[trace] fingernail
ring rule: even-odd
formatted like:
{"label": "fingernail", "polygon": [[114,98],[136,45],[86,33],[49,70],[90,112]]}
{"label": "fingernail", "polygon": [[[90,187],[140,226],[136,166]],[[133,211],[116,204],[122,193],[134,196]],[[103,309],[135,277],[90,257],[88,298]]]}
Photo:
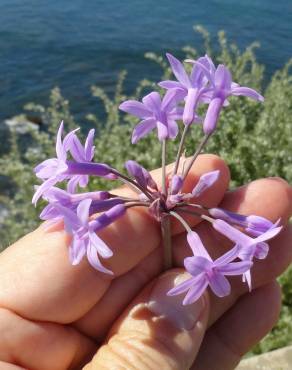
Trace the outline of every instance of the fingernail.
{"label": "fingernail", "polygon": [[167,296],[166,293],[172,288],[190,277],[187,273],[180,274],[172,272],[173,273],[168,273],[159,278],[157,282],[153,288],[150,296],[150,300],[147,306],[155,315],[168,319],[175,327],[181,330],[189,330],[193,329],[206,307],[204,296],[191,305],[183,306],[182,301],[185,295],[171,296]]}

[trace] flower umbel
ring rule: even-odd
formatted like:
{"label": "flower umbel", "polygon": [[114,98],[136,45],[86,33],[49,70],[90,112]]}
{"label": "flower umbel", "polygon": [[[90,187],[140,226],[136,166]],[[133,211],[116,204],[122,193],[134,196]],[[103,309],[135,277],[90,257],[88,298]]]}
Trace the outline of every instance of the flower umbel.
{"label": "flower umbel", "polygon": [[[62,121],[57,134],[56,147],[56,157],[44,161],[35,168],[35,175],[44,182],[37,188],[32,200],[35,205],[41,197],[48,203],[41,213],[40,218],[51,223],[64,222],[66,232],[70,235],[69,256],[72,264],[77,265],[86,256],[90,265],[100,272],[112,275],[110,269],[104,266],[104,261],[112,257],[113,253],[109,246],[97,234],[124,216],[132,207],[143,207],[161,226],[165,270],[172,267],[171,229],[170,218],[174,218],[182,224],[187,233],[187,240],[193,255],[185,258],[184,265],[190,278],[169,291],[167,295],[176,295],[185,294],[183,304],[190,304],[198,300],[208,287],[220,298],[230,294],[231,287],[227,277],[240,275],[251,289],[251,269],[256,260],[265,258],[269,251],[268,241],[281,231],[280,220],[274,223],[257,215],[240,215],[221,208],[209,208],[201,201],[208,198],[208,192],[220,179],[220,171],[215,169],[201,175],[191,191],[188,177],[189,171],[215,130],[223,107],[229,105],[228,96],[244,95],[258,101],[263,101],[263,97],[254,90],[240,85],[232,81],[231,72],[223,65],[215,66],[211,58],[206,55],[194,61],[190,75],[186,71],[182,63],[170,54],[166,54],[176,81],[163,81],[158,84],[167,91],[162,98],[157,91],[151,92],[140,101],[130,100],[121,103],[119,109],[141,119],[132,134],[132,144],[136,143],[156,128],[161,147],[162,178],[160,182],[149,171],[134,160],[129,160],[125,163],[126,175],[106,163],[94,163],[94,129],[90,130],[83,145],[77,134],[78,129],[63,136],[64,125]],[[220,257],[213,259],[202,242],[198,234],[192,230],[184,217],[185,213],[203,222],[210,222],[214,229],[233,242],[234,246]],[[85,189],[93,175],[110,180],[120,180],[132,190],[129,196],[119,196],[109,191],[96,190],[87,192]],[[186,140],[192,129],[201,129],[201,125],[191,125],[197,122],[203,122],[202,128],[203,136],[202,140],[194,151],[190,160],[186,161],[184,154]],[[180,132],[180,124],[182,129],[174,167],[170,172],[166,166],[167,152],[167,141],[176,138]],[[207,108],[205,117],[199,118],[198,108],[202,105]],[[65,183],[66,190],[58,188],[59,183]],[[80,188],[85,190],[79,194]]]}

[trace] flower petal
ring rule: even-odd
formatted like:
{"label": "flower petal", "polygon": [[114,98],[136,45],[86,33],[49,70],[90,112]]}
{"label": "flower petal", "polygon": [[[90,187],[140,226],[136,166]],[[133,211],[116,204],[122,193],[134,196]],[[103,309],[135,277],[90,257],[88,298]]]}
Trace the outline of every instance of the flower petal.
{"label": "flower petal", "polygon": [[193,257],[188,257],[184,259],[184,265],[187,271],[194,277],[209,270],[213,268],[213,262],[210,261],[210,260],[200,256],[197,256]]}
{"label": "flower petal", "polygon": [[85,156],[86,160],[91,161],[93,158],[94,154],[94,150],[95,148],[93,144],[94,144],[94,138],[95,130],[93,129],[91,129],[88,134],[86,139],[84,148],[85,152]]}
{"label": "flower petal", "polygon": [[178,102],[183,100],[183,99],[185,96],[185,90],[181,89],[171,89],[169,90],[168,90],[163,98],[161,105],[161,110],[168,112],[175,108]]}
{"label": "flower petal", "polygon": [[90,242],[89,245],[87,247],[87,257],[90,264],[96,269],[101,272],[109,274],[109,275],[113,275],[113,272],[104,267],[101,263],[98,257],[96,250],[92,244]]}
{"label": "flower petal", "polygon": [[229,69],[222,64],[219,64],[215,72],[215,85],[217,89],[229,91],[231,89],[232,77],[230,72]]}
{"label": "flower petal", "polygon": [[267,243],[263,242],[259,243],[257,243],[255,250],[254,256],[258,259],[265,259],[267,257],[269,250],[269,245]]}
{"label": "flower petal", "polygon": [[186,305],[191,304],[197,301],[202,295],[205,291],[208,286],[208,281],[205,276],[201,276],[194,282],[193,283],[189,291],[186,295],[183,301],[183,305]]}
{"label": "flower petal", "polygon": [[213,227],[219,232],[235,243],[240,245],[240,247],[242,247],[250,245],[253,243],[253,239],[250,237],[246,235],[234,227],[233,227],[223,220],[217,219],[212,224]]}
{"label": "flower petal", "polygon": [[238,245],[235,246],[235,247],[231,249],[220,257],[214,261],[214,265],[216,265],[216,267],[227,264],[232,261],[238,257],[239,251],[240,249]]}
{"label": "flower petal", "polygon": [[177,175],[174,175],[171,180],[171,195],[177,194],[182,188],[184,181],[181,176]]}
{"label": "flower petal", "polygon": [[179,82],[175,81],[168,80],[164,81],[161,82],[157,84],[159,85],[159,86],[166,89],[172,89],[176,88],[185,89],[184,85]]}
{"label": "flower petal", "polygon": [[279,234],[283,227],[281,226],[278,227],[270,229],[253,240],[257,243],[263,242],[273,238],[277,235]]}
{"label": "flower petal", "polygon": [[198,182],[192,191],[192,195],[195,197],[197,197],[201,196],[203,192],[204,192],[214,184],[218,179],[220,172],[219,170],[215,170],[204,174],[200,177]]}
{"label": "flower petal", "polygon": [[95,232],[91,231],[89,231],[89,237],[90,241],[100,256],[104,258],[109,258],[113,256],[113,252],[111,250],[107,245],[101,238],[97,236]]}
{"label": "flower petal", "polygon": [[75,134],[70,141],[70,145],[69,149],[72,156],[77,162],[85,162],[86,160],[84,147],[82,145],[79,139]]}
{"label": "flower petal", "polygon": [[77,176],[74,176],[68,181],[67,186],[67,191],[72,194],[74,194],[78,185],[79,181],[79,180],[81,176],[75,175]]}
{"label": "flower petal", "polygon": [[249,97],[252,99],[262,102],[264,101],[264,97],[258,93],[258,92],[253,89],[247,87],[243,87],[239,86],[237,87],[233,87],[231,93],[236,96],[240,96],[240,95]]}
{"label": "flower petal", "polygon": [[218,272],[214,271],[213,272],[212,276],[208,276],[208,279],[210,287],[214,294],[218,296],[218,297],[222,297],[226,296],[230,294],[231,288],[229,281],[227,280],[225,276]]}
{"label": "flower petal", "polygon": [[158,92],[151,92],[142,99],[143,103],[149,111],[153,112],[156,116],[160,114],[161,106],[161,100],[160,96]]}
{"label": "flower petal", "polygon": [[132,136],[132,143],[134,144],[138,142],[138,140],[139,140],[146,135],[156,127],[156,120],[152,119],[154,118],[149,118],[140,122],[134,129]]}
{"label": "flower petal", "polygon": [[148,110],[146,106],[142,103],[134,100],[130,100],[123,102],[119,107],[119,109],[130,114],[135,116],[139,118],[148,118],[152,116],[152,112]]}
{"label": "flower petal", "polygon": [[243,261],[239,262],[235,262],[229,263],[223,266],[216,268],[217,269],[215,270],[224,275],[240,275],[248,271],[252,266],[252,262],[250,261]]}
{"label": "flower petal", "polygon": [[74,237],[71,244],[69,247],[69,258],[72,265],[78,265],[86,253],[86,249],[84,241],[79,239],[79,238]]}
{"label": "flower petal", "polygon": [[167,123],[168,125],[168,138],[173,139],[175,139],[177,136],[179,132],[179,130],[178,125],[176,121],[172,119],[168,119]]}
{"label": "flower petal", "polygon": [[167,292],[168,297],[169,296],[178,295],[183,293],[190,289],[192,285],[197,279],[191,277],[187,280],[183,281],[184,282],[180,283]]}
{"label": "flower petal", "polygon": [[44,180],[45,179],[47,179],[55,175],[58,167],[59,161],[57,158],[50,158],[52,159],[48,159],[42,162],[34,168],[34,171],[37,177]]}
{"label": "flower petal", "polygon": [[66,160],[66,151],[64,148],[62,141],[62,137],[64,125],[64,123],[65,122],[61,121],[58,131],[57,135],[56,144],[56,150],[57,158],[61,160]]}
{"label": "flower petal", "polygon": [[38,186],[36,191],[34,195],[33,194],[32,202],[35,206],[41,196],[54,185],[59,181],[57,177],[52,177],[54,178],[50,178],[44,182],[39,186]]}
{"label": "flower petal", "polygon": [[179,82],[185,86],[187,88],[191,87],[190,79],[189,78],[181,62],[173,56],[171,54],[167,53],[166,55],[170,64],[173,73]]}
{"label": "flower petal", "polygon": [[77,215],[80,221],[83,226],[87,225],[89,221],[89,211],[92,201],[92,199],[83,199],[79,204],[77,208]]}

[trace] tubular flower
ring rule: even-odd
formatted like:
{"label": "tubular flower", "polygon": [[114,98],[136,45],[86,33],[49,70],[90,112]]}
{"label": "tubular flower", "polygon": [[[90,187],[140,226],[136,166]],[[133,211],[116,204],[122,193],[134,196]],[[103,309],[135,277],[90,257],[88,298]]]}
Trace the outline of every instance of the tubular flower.
{"label": "tubular flower", "polygon": [[236,246],[219,258],[213,261],[196,232],[189,232],[187,236],[188,243],[192,250],[194,255],[193,257],[187,257],[184,261],[184,265],[191,278],[183,282],[172,289],[167,294],[168,296],[182,294],[187,292],[183,301],[183,305],[191,304],[198,300],[202,295],[208,286],[209,286],[215,295],[222,297],[229,295],[231,290],[231,287],[229,282],[225,276],[230,276],[241,275],[251,269],[252,261],[233,262],[238,256],[239,248]]}
{"label": "tubular flower", "polygon": [[187,60],[190,62],[200,67],[205,74],[208,79],[210,83],[208,94],[210,98],[210,102],[207,111],[204,121],[203,125],[203,129],[205,134],[211,134],[216,128],[220,113],[223,106],[229,104],[226,100],[230,95],[237,96],[242,95],[258,101],[263,102],[264,100],[263,96],[258,93],[254,90],[247,87],[243,87],[236,83],[232,81],[232,77],[230,72],[228,68],[221,64],[215,69],[210,70],[202,63],[198,59],[198,61]]}
{"label": "tubular flower", "polygon": [[[56,158],[52,158],[44,161],[40,164],[36,166],[34,170],[37,177],[45,181],[38,187],[33,197],[32,201],[35,205],[39,198],[53,186],[57,183],[66,180],[70,180],[68,184],[69,190],[73,191],[78,183],[85,187],[88,176],[92,174],[96,176],[106,177],[112,175],[110,167],[105,164],[84,162],[88,158],[92,159],[93,151],[93,147],[91,143],[92,139],[92,135],[91,133],[84,148],[83,149],[78,139],[76,139],[75,130],[66,135],[62,142],[63,124],[62,120],[58,131],[56,145]],[[75,160],[74,162],[67,159],[67,154],[69,150]],[[78,140],[80,147],[76,144]]]}
{"label": "tubular flower", "polygon": [[158,137],[160,141],[167,139],[175,139],[178,133],[178,128],[176,120],[181,119],[182,113],[176,105],[178,101],[182,99],[182,91],[179,89],[172,89],[166,93],[162,101],[160,96],[157,92],[153,92],[144,97],[141,102],[130,100],[123,103],[118,107],[123,111],[129,113],[143,120],[135,127],[132,136],[132,143],[134,144],[150,132],[156,128],[158,133]]}
{"label": "tubular flower", "polygon": [[[168,52],[166,55],[170,64],[173,73],[177,79],[177,81],[161,81],[158,85],[166,89],[179,89],[183,91],[183,96],[185,99],[185,105],[183,113],[183,121],[185,125],[189,125],[194,122],[200,122],[200,121],[196,113],[197,104],[201,102],[206,102],[207,96],[203,94],[208,91],[206,90],[208,80],[201,68],[194,64],[190,75],[188,75],[180,61],[170,54]],[[199,58],[198,61],[202,66],[203,64],[208,71],[209,69],[210,75],[216,69],[211,59],[206,54],[206,56]]]}

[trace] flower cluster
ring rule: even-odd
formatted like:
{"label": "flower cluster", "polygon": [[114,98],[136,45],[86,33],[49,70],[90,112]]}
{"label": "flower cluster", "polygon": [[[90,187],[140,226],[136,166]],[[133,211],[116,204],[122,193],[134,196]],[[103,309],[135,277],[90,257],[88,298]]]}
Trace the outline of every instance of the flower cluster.
{"label": "flower cluster", "polygon": [[[98,232],[120,218],[132,207],[145,207],[152,216],[160,223],[164,236],[169,230],[169,221],[171,217],[177,219],[186,229],[188,244],[193,255],[183,261],[190,278],[169,291],[168,295],[186,294],[182,304],[190,304],[196,301],[209,286],[215,295],[222,297],[228,295],[231,289],[227,276],[240,275],[251,290],[252,285],[250,272],[255,260],[266,258],[269,250],[268,241],[281,231],[280,220],[274,223],[262,217],[254,215],[240,215],[224,209],[205,207],[198,198],[218,180],[220,173],[216,171],[206,173],[201,176],[191,192],[184,192],[184,183],[194,162],[217,127],[221,111],[230,104],[228,100],[230,96],[243,95],[258,101],[263,101],[263,97],[251,88],[241,86],[233,81],[229,70],[222,63],[216,68],[213,62],[207,55],[196,60],[187,60],[191,69],[189,74],[181,62],[172,55],[166,54],[176,81],[162,81],[158,85],[167,92],[162,96],[157,92],[151,92],[140,101],[130,100],[121,103],[120,109],[140,119],[132,134],[133,145],[156,128],[159,141],[162,143],[162,170],[161,187],[153,178],[150,172],[133,160],[128,160],[125,164],[126,173],[122,173],[107,164],[94,162],[94,130],[90,130],[83,146],[77,135],[78,129],[64,135],[64,126],[62,121],[57,134],[56,147],[56,157],[44,161],[35,168],[35,175],[44,182],[37,188],[32,200],[35,205],[41,197],[48,203],[39,216],[43,220],[47,220],[49,224],[60,221],[64,222],[66,232],[71,236],[69,255],[72,264],[76,265],[86,256],[90,264],[101,273],[113,274],[104,264],[104,260],[112,257],[113,253],[108,245],[98,236]],[[213,260],[197,233],[192,230],[184,218],[184,213],[208,222],[217,232],[222,234],[233,243],[233,247],[219,258]],[[89,176],[98,176],[111,180],[120,180],[136,191],[136,196],[128,197],[115,195],[108,191],[78,192],[79,188],[85,188],[89,181]],[[185,141],[193,125],[202,126],[203,137],[201,142],[191,158],[187,162],[183,155]],[[175,163],[171,173],[166,173],[166,157],[167,141],[176,138],[182,130],[181,138]],[[171,267],[171,246],[168,238],[164,237],[165,269]],[[197,109],[202,106],[206,113],[200,117]],[[66,190],[58,188],[57,184],[66,182]],[[180,131],[179,120],[183,123]]]}

